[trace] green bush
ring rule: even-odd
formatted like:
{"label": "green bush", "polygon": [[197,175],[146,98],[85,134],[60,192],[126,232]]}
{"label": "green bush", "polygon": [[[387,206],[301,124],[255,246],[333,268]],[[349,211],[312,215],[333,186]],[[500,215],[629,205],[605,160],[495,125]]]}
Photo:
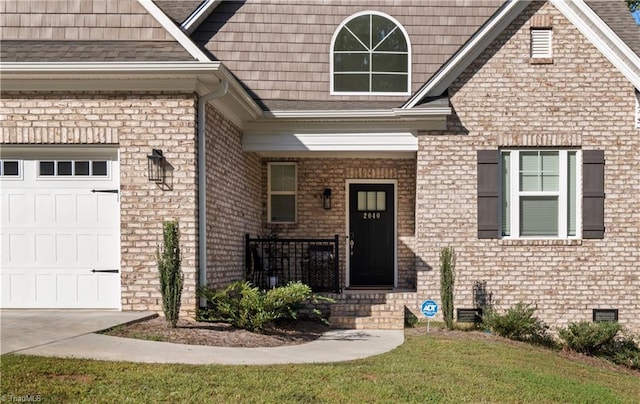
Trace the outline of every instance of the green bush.
{"label": "green bush", "polygon": [[[308,301],[315,303],[320,300],[331,301],[330,299],[312,294],[310,287],[299,282],[292,282],[285,286],[263,291],[247,282],[239,281],[231,284],[222,290],[216,291],[206,288],[199,289],[199,295],[207,300],[208,308],[199,311],[199,319],[203,321],[224,322],[234,326],[256,332],[262,331],[267,324],[279,319],[297,319],[298,314]],[[324,321],[318,310],[313,310],[314,314]]]}
{"label": "green bush", "polygon": [[637,337],[632,334],[626,333],[622,326],[615,322],[598,322],[598,323],[583,321],[584,322],[572,323],[566,328],[559,329],[558,333],[568,348],[574,351],[588,355],[601,357],[610,360],[615,363],[627,366],[636,369],[640,369],[640,348],[637,343]]}
{"label": "green bush", "polygon": [[181,255],[179,243],[179,230],[178,221],[166,221],[163,226],[163,247],[157,251],[157,264],[160,277],[160,285],[162,297],[162,305],[166,320],[170,327],[175,328],[179,319],[179,315],[184,278],[181,268]]}
{"label": "green bush", "polygon": [[534,316],[535,309],[523,303],[518,303],[514,307],[507,310],[503,315],[493,310],[489,310],[483,314],[483,324],[496,334],[510,339],[538,344],[549,346],[554,346],[554,340],[548,332],[549,328],[545,323]]}

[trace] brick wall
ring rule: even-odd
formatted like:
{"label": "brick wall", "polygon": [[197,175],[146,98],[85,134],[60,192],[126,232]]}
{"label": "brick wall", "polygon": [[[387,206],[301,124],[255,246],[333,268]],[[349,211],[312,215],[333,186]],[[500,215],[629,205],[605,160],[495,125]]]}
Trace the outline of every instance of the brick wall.
{"label": "brick wall", "polygon": [[[121,264],[122,310],[161,310],[161,299],[155,254],[162,241],[162,221],[175,219],[179,220],[181,233],[182,260],[185,282],[182,304],[184,314],[193,313],[196,307],[195,290],[197,279],[197,219],[195,101],[192,95],[184,94],[169,95],[99,94],[88,93],[80,94],[63,93],[49,94],[3,94],[0,102],[1,144],[56,145],[110,145],[120,149]],[[163,189],[147,179],[147,156],[153,148],[161,148],[172,167],[169,183],[173,189]]]}
{"label": "brick wall", "polygon": [[[458,255],[455,307],[473,307],[473,286],[475,282],[485,283],[499,309],[508,308],[521,301],[535,306],[539,317],[554,326],[563,326],[572,321],[591,320],[592,308],[619,308],[620,323],[640,332],[640,176],[640,132],[634,128],[634,88],[551,4],[535,2],[459,77],[450,89],[451,103],[457,114],[450,122],[448,133],[420,133],[419,140],[416,219],[419,299],[439,297],[438,251],[448,244],[456,248]],[[538,241],[477,240],[476,183],[476,149],[496,149],[503,146],[578,146],[584,149],[603,149],[605,153],[605,236],[604,240]],[[550,16],[553,27],[553,64],[529,64],[529,22],[535,14]]]}
{"label": "brick wall", "polygon": [[[293,160],[297,162],[298,176],[298,216],[296,224],[266,224],[267,212],[267,165],[265,160],[262,166],[262,212],[265,219],[264,228],[265,234],[274,233],[283,238],[290,237],[332,238],[337,233],[340,237],[340,251],[341,288],[345,286],[345,255],[346,249],[344,236],[346,231],[346,179],[397,179],[398,221],[398,287],[403,288],[415,288],[415,256],[412,250],[414,240],[415,172],[415,159],[350,159],[328,158],[303,158]],[[332,209],[324,210],[321,195],[325,188],[332,188]],[[272,161],[286,161],[286,159],[277,159]]]}
{"label": "brick wall", "polygon": [[244,237],[246,233],[255,235],[259,232],[262,220],[261,203],[261,170],[259,157],[255,154],[242,152],[241,131],[212,107],[208,105],[206,114],[207,194],[207,285],[217,288],[244,277]]}

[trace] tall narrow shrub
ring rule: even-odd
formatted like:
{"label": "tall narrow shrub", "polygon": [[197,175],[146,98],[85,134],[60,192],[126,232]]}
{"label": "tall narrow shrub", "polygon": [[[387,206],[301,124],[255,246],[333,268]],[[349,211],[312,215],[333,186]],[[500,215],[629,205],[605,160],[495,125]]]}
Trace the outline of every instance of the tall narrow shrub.
{"label": "tall narrow shrub", "polygon": [[160,284],[165,318],[170,327],[175,328],[179,317],[184,276],[181,270],[181,256],[179,242],[179,227],[177,221],[165,221],[163,227],[163,246],[157,251],[157,260],[160,279]]}
{"label": "tall narrow shrub", "polygon": [[454,312],[453,295],[455,276],[456,254],[453,247],[445,247],[440,252],[440,278],[442,310],[446,327],[451,330],[453,329],[453,310]]}

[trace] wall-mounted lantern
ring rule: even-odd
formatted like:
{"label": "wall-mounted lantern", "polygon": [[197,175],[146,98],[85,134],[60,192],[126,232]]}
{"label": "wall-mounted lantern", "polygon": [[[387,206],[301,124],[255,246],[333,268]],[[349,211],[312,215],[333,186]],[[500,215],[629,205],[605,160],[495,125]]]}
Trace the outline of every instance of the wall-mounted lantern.
{"label": "wall-mounted lantern", "polygon": [[159,149],[152,149],[151,155],[147,155],[148,161],[148,180],[158,183],[163,183],[165,179],[165,159],[163,155],[163,151]]}
{"label": "wall-mounted lantern", "polygon": [[331,188],[325,188],[322,195],[323,207],[326,211],[331,209],[331,196],[332,192]]}

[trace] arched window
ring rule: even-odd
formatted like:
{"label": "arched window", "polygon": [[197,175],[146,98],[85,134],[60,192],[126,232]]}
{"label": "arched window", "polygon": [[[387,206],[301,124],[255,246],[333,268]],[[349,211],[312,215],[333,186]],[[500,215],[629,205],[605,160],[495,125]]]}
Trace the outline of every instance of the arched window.
{"label": "arched window", "polygon": [[334,34],[331,45],[331,73],[332,77],[331,88],[332,93],[402,95],[408,95],[410,88],[410,43],[406,31],[396,20],[389,16],[375,11],[367,11],[352,15],[341,24]]}

